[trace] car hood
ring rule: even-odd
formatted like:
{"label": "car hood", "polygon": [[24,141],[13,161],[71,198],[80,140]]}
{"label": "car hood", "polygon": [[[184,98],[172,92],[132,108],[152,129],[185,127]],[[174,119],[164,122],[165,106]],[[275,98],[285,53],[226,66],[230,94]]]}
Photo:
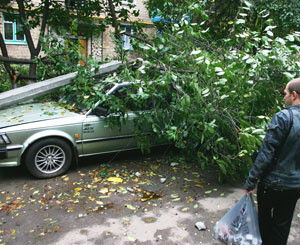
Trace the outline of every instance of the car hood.
{"label": "car hood", "polygon": [[8,109],[0,110],[0,128],[28,123],[33,122],[53,119],[73,116],[78,114],[72,112],[61,106],[56,102],[47,102],[45,103],[37,103],[25,104],[9,108]]}

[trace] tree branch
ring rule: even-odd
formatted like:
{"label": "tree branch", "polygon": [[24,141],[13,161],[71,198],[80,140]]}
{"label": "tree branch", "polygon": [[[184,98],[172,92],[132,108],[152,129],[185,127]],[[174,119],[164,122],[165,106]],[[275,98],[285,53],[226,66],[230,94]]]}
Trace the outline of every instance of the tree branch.
{"label": "tree branch", "polygon": [[30,64],[34,63],[34,61],[30,59],[21,59],[8,57],[0,56],[0,61],[3,61],[5,63],[22,64]]}
{"label": "tree branch", "polygon": [[118,31],[118,23],[115,10],[115,7],[113,3],[113,0],[108,0],[109,7],[112,18],[112,24],[115,30],[115,34],[117,35]]}
{"label": "tree branch", "polygon": [[32,37],[30,31],[24,21],[26,20],[26,14],[23,0],[16,0],[18,5],[20,17],[20,21],[23,27],[24,33],[26,37],[27,44],[31,54],[32,55],[36,53],[36,51]]}
{"label": "tree branch", "polygon": [[27,75],[20,75],[22,74],[18,75],[16,80],[18,81],[23,79],[28,80],[37,80],[37,77],[35,77]]}
{"label": "tree branch", "polygon": [[[13,89],[15,86],[16,74],[15,70],[11,67],[10,63],[6,62],[4,62],[5,69],[6,69],[9,75],[11,81],[11,85]],[[1,51],[3,56],[8,57],[8,54],[6,46],[1,32],[0,33],[0,45]]]}
{"label": "tree branch", "polygon": [[141,37],[135,35],[128,32],[126,32],[121,34],[126,35],[128,36],[136,39],[146,43],[150,45],[151,45],[153,44],[149,41]]}
{"label": "tree branch", "polygon": [[49,0],[45,0],[44,6],[44,10],[43,14],[41,27],[40,32],[39,38],[40,37],[37,45],[36,52],[39,53],[41,49],[41,39],[44,37],[45,33],[46,25],[48,17],[50,4]]}

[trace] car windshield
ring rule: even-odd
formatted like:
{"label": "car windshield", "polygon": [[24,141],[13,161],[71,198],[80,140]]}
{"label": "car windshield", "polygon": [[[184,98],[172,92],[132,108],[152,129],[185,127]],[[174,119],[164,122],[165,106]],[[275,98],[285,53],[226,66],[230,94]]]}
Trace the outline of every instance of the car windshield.
{"label": "car windshield", "polygon": [[141,111],[148,110],[152,108],[152,102],[151,97],[144,94],[142,88],[136,84],[130,83],[126,84],[124,83],[117,87],[109,94],[109,98],[97,104],[97,107],[92,112],[92,114],[96,114],[103,115],[111,113],[122,113],[132,111]]}
{"label": "car windshield", "polygon": [[[74,96],[70,98],[70,96],[69,95],[67,100],[65,96],[64,95],[61,99],[60,97],[59,103],[60,103],[69,110],[73,111],[77,113],[84,114],[90,110],[92,108],[87,108],[86,105],[85,105],[76,99],[76,95],[74,93]],[[96,84],[93,88],[95,92],[94,95],[95,96],[94,100],[96,101],[100,99],[101,95],[104,95],[115,86],[115,83],[106,82],[103,82]]]}

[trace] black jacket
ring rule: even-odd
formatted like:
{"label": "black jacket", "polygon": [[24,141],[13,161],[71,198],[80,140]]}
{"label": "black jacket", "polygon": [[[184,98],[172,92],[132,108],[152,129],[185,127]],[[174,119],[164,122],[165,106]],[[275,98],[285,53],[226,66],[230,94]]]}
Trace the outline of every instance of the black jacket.
{"label": "black jacket", "polygon": [[[292,105],[275,114],[271,122],[267,127],[267,132],[254,164],[250,170],[249,175],[244,186],[244,188],[249,191],[254,189],[258,179],[268,186],[276,188],[287,189],[300,189],[300,105]],[[290,115],[287,109],[292,110],[293,120],[292,127],[288,135],[289,127],[291,120]],[[277,151],[278,151],[276,159],[278,159],[275,163],[273,160]]]}

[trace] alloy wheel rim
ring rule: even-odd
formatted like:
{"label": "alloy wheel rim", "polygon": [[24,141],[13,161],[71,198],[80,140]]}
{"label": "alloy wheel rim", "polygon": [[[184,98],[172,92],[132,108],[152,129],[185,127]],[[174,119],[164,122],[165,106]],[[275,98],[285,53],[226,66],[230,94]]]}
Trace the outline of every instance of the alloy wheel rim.
{"label": "alloy wheel rim", "polygon": [[41,172],[46,174],[50,174],[58,171],[64,166],[66,158],[65,153],[62,148],[56,145],[47,145],[40,149],[37,153],[35,157],[35,165],[37,169]]}

